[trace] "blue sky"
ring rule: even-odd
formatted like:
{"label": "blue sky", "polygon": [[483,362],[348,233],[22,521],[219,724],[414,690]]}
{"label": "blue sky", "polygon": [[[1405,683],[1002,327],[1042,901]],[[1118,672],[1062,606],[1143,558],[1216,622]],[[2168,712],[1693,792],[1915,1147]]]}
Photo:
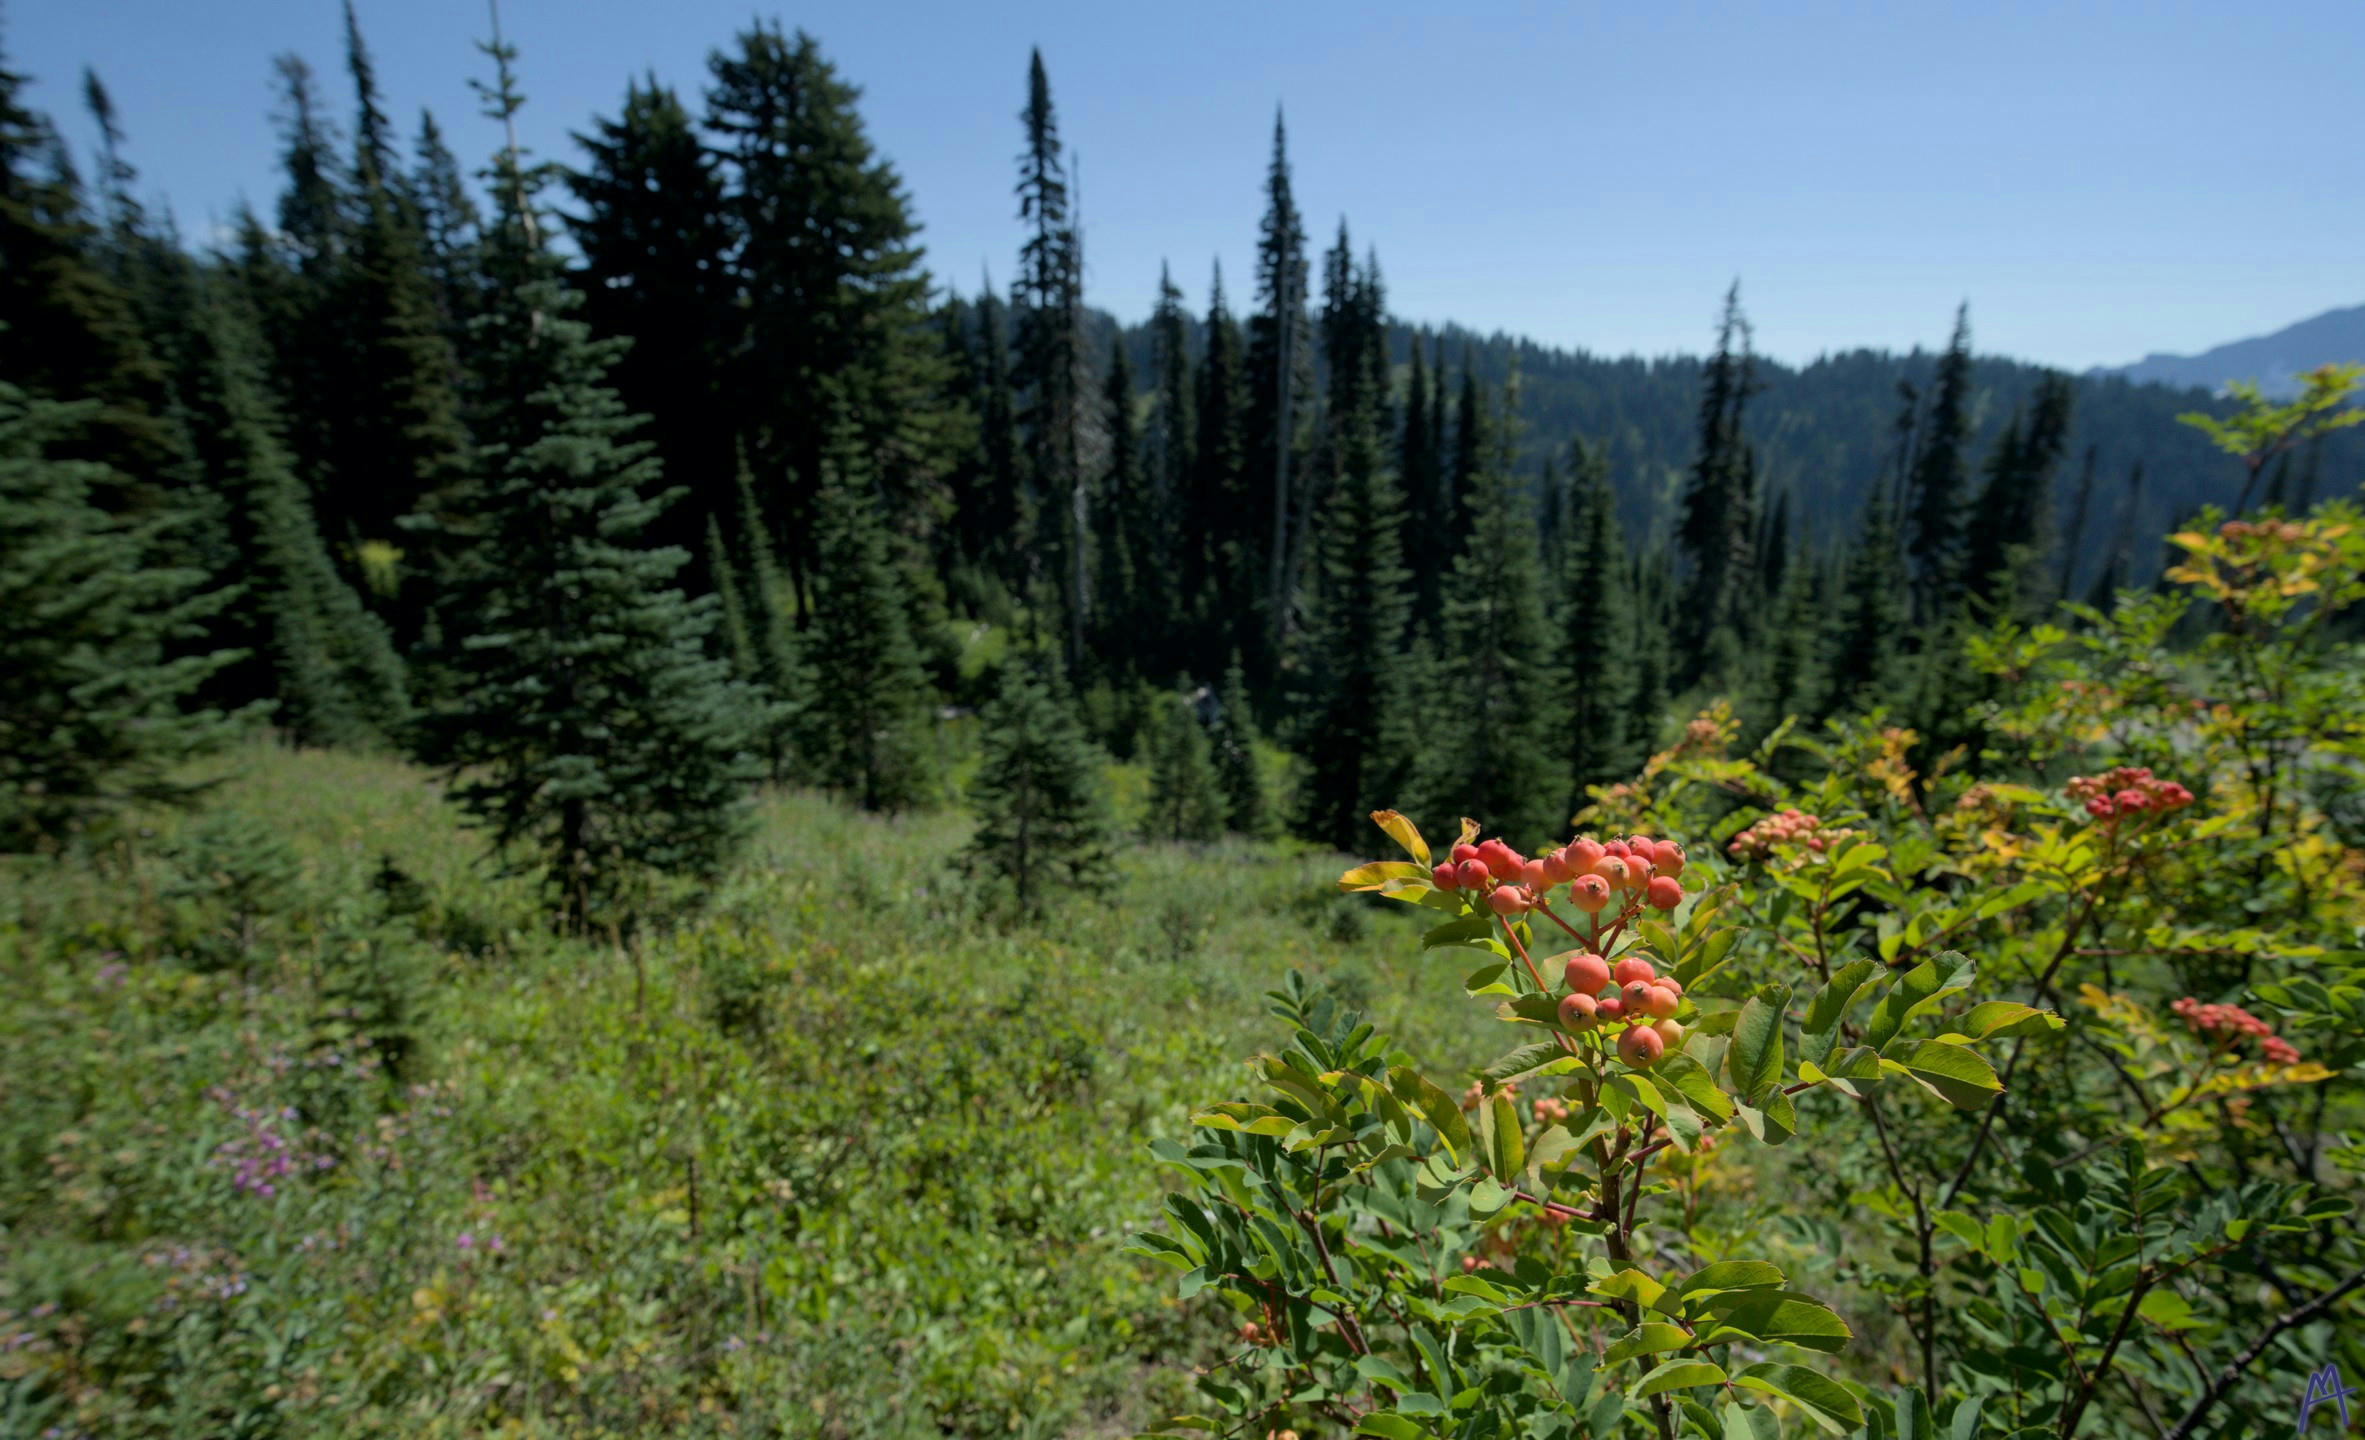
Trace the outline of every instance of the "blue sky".
{"label": "blue sky", "polygon": [[[2204,348],[2365,299],[2365,148],[2357,144],[2365,8],[2351,0],[2295,0],[2272,7],[2151,3],[1497,5],[815,3],[781,16],[811,31],[863,96],[870,135],[907,182],[938,279],[972,292],[984,265],[1006,279],[1019,235],[1011,192],[1028,45],[1042,45],[1065,136],[1080,161],[1092,302],[1130,319],[1147,313],[1163,258],[1199,307],[1219,255],[1237,306],[1245,296],[1275,104],[1286,105],[1297,193],[1319,244],[1347,217],[1357,246],[1377,245],[1396,313],[1621,354],[1702,350],[1724,285],[1738,275],[1762,351],[1790,361],[1853,346],[1940,345],[1956,301],[1970,300],[1977,348],[2075,367]],[[270,57],[289,49],[309,58],[344,113],[339,0],[0,0],[9,61],[87,154],[78,75],[94,64],[116,98],[146,196],[167,199],[194,238],[247,197],[265,209],[276,193]],[[505,0],[504,28],[523,53],[523,138],[546,157],[576,159],[568,134],[616,108],[628,76],[646,71],[694,96],[709,52],[763,10],[730,0]],[[484,0],[357,0],[385,93],[406,132],[428,105],[471,165],[496,142],[467,88],[487,25]]]}

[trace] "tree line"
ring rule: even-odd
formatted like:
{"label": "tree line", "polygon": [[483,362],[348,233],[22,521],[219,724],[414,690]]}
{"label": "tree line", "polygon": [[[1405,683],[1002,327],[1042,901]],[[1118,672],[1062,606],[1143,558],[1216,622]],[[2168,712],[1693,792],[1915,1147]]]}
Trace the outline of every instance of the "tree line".
{"label": "tree line", "polygon": [[[0,417],[10,490],[11,653],[56,652],[10,699],[12,733],[62,735],[110,704],[147,755],[133,768],[67,754],[19,762],[16,830],[51,836],[91,817],[113,787],[168,792],[176,755],[241,716],[265,717],[296,744],[399,746],[450,771],[457,800],[587,916],[639,873],[716,867],[757,779],[816,785],[878,810],[939,798],[941,708],[984,710],[983,832],[1027,848],[1054,834],[1052,872],[1088,880],[1107,841],[1095,746],[1150,768],[1152,831],[1179,840],[1277,828],[1346,848],[1382,805],[1433,818],[1457,806],[1521,841],[1541,841],[1658,747],[1678,705],[1727,695],[1754,731],[1888,704],[1942,746],[1968,723],[1957,649],[1970,626],[2149,577],[2130,502],[2073,444],[2081,386],[2040,372],[2003,422],[1984,416],[1965,314],[1922,385],[1904,384],[1868,444],[1882,457],[1836,524],[1831,491],[1770,482],[1756,430],[1767,382],[1735,285],[1697,374],[1681,474],[1651,474],[1624,419],[1585,434],[1554,356],[1536,360],[1552,404],[1532,403],[1521,350],[1391,320],[1379,258],[1341,222],[1318,254],[1294,194],[1285,123],[1276,113],[1253,273],[1236,309],[1219,264],[1196,311],[1167,271],[1146,326],[1118,328],[1084,304],[1084,225],[1040,52],[1018,94],[1010,284],[963,297],[929,275],[903,182],[866,136],[855,88],[808,34],[759,21],[713,52],[696,96],[644,76],[582,134],[572,168],[518,149],[515,50],[493,37],[484,103],[509,138],[470,178],[430,113],[399,134],[349,5],[342,108],[299,57],[276,63],[282,189],[269,216],[241,209],[225,244],[198,252],[140,204],[128,143],[99,77],[84,78],[102,144],[91,179],[0,65]],[[1269,794],[1257,755],[1267,736],[1293,757],[1288,785]],[[980,667],[969,652],[990,632],[1008,658]],[[2285,464],[2276,499],[2318,482]],[[1031,904],[1035,860],[1007,875]]]}

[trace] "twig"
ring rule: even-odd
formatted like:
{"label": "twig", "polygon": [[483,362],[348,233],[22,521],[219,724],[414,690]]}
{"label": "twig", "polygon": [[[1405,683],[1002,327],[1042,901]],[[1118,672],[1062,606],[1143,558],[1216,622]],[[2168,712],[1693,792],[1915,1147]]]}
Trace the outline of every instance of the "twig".
{"label": "twig", "polygon": [[2215,1377],[2169,1434],[2166,1440],[2183,1440],[2195,1433],[2208,1412],[2249,1366],[2282,1333],[2310,1322],[2351,1292],[2365,1285],[2365,1269],[2360,1269],[2314,1300],[2277,1319]]}

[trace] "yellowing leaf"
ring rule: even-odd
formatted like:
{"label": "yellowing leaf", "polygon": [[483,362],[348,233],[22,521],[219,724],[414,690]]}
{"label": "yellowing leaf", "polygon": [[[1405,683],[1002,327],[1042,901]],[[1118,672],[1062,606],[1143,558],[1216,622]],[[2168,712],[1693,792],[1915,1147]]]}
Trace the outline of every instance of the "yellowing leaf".
{"label": "yellowing leaf", "polygon": [[1414,824],[1409,818],[1394,810],[1372,811],[1371,819],[1425,869],[1433,864],[1430,849]]}

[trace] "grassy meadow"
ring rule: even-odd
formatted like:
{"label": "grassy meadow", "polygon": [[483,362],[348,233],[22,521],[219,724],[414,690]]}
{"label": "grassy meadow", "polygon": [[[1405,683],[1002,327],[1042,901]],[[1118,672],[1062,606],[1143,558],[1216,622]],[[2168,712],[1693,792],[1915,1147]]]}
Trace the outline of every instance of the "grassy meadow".
{"label": "grassy meadow", "polygon": [[[1153,1223],[1161,1184],[1143,1146],[1186,1130],[1189,1106],[1242,1088],[1241,1059],[1272,1040],[1261,994],[1294,967],[1371,1012],[1444,1066],[1480,1057],[1485,1018],[1420,967],[1414,917],[1336,893],[1337,857],[1284,845],[1128,846],[1119,889],[1014,930],[977,912],[953,862],[969,823],[953,812],[878,819],[802,793],[768,794],[748,856],[722,886],[640,936],[554,937],[529,880],[503,876],[418,770],[390,760],[254,747],[199,811],[150,816],[133,841],[88,861],[17,860],[0,874],[0,954],[12,999],[0,1024],[0,1435],[1046,1435],[1131,1433],[1180,1402],[1191,1362],[1218,1358],[1225,1336],[1206,1305],[1182,1306],[1166,1273],[1119,1253],[1129,1231]],[[1119,766],[1120,800],[1143,787]]]}

